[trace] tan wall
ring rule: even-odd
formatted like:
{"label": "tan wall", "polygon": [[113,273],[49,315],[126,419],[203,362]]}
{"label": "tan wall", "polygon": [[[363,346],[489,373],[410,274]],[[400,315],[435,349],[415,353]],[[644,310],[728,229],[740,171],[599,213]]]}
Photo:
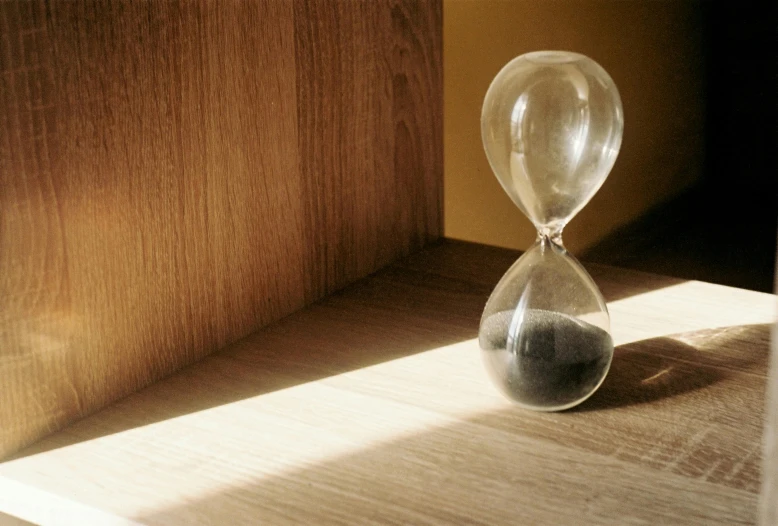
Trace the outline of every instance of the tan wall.
{"label": "tan wall", "polygon": [[621,153],[610,176],[598,194],[565,230],[565,243],[573,252],[592,245],[607,233],[692,185],[701,173],[703,120],[701,34],[699,3],[688,1],[605,1],[444,0],[444,179],[445,233],[448,237],[514,248],[527,248],[535,238],[534,228],[503,192],[487,164],[480,138],[480,111],[483,97],[493,76],[513,57],[535,49],[563,49],[584,53],[599,62],[612,76],[622,94],[625,116],[625,133]]}

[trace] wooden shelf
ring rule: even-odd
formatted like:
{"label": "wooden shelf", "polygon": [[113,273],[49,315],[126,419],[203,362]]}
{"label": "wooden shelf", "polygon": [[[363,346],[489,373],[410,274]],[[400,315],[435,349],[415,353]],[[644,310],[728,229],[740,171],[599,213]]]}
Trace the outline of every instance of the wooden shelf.
{"label": "wooden shelf", "polygon": [[446,241],[378,273],[42,441],[0,465],[0,512],[43,524],[328,524],[332,523],[511,524],[740,523],[756,522],[769,333],[774,307],[773,295],[604,267],[590,269],[609,302],[617,351],[611,371],[602,388],[577,410],[546,415],[518,409],[504,400],[486,379],[474,339],[482,307],[496,281],[517,256],[511,251]]}

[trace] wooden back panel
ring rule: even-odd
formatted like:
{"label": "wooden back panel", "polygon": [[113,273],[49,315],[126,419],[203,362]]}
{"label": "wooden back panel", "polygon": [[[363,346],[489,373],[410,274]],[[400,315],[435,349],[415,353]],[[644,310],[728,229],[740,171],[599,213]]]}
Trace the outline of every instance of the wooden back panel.
{"label": "wooden back panel", "polygon": [[440,236],[442,148],[441,1],[226,0],[59,2],[0,0],[0,457],[308,304]]}

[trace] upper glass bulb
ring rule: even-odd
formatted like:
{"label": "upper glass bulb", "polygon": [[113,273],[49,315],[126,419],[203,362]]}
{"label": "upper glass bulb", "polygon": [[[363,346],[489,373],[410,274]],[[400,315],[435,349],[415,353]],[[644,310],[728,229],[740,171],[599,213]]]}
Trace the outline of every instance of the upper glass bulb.
{"label": "upper glass bulb", "polygon": [[623,110],[618,90],[608,73],[594,61],[582,54],[560,51],[542,51],[522,55],[509,62],[498,74],[490,85],[484,101],[481,120],[483,143],[492,168],[506,192],[543,235],[554,235],[560,233],[565,224],[589,201],[606,179],[617,157],[623,135]]}

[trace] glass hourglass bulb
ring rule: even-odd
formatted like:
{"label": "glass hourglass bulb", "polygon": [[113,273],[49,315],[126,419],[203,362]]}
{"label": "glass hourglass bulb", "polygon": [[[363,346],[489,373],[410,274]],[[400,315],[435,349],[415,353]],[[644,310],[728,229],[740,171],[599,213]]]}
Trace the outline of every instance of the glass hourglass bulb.
{"label": "glass hourglass bulb", "polygon": [[549,411],[564,410],[585,401],[600,385],[608,372],[613,354],[609,315],[603,297],[588,273],[564,248],[561,237],[564,226],[583,208],[607,178],[619,151],[623,129],[623,112],[618,90],[605,70],[586,56],[564,51],[546,51],[524,54],[509,62],[497,75],[486,93],[481,118],[483,143],[490,165],[507,194],[538,229],[538,240],[505,274],[486,303],[478,335],[486,369],[494,382],[508,397],[527,408]]}

